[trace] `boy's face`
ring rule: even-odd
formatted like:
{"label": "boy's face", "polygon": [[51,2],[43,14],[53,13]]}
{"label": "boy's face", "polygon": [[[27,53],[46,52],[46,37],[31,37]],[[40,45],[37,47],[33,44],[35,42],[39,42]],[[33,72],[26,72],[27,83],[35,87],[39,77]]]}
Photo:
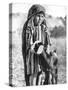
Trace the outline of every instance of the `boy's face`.
{"label": "boy's face", "polygon": [[34,25],[37,26],[42,23],[44,19],[44,15],[42,13],[40,14],[35,15],[34,20]]}

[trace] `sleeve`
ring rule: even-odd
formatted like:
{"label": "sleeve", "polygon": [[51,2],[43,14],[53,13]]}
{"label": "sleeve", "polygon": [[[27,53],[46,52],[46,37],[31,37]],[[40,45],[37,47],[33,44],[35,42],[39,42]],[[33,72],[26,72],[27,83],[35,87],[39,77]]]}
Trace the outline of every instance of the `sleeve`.
{"label": "sleeve", "polygon": [[[30,74],[30,68],[31,66],[30,66],[30,57],[32,56],[30,55],[30,50],[29,47],[30,47],[30,29],[28,28],[26,23],[24,24],[24,27],[23,27],[23,32],[22,32],[22,54],[23,54],[23,60],[24,60],[24,70],[25,70],[25,77],[27,74]],[[26,78],[26,77],[25,78]]]}
{"label": "sleeve", "polygon": [[29,27],[26,29],[26,52],[28,53],[30,49],[31,45],[31,31]]}
{"label": "sleeve", "polygon": [[27,23],[25,23],[23,27],[22,38],[22,53],[25,57],[27,50],[28,52],[28,50],[30,46],[30,29],[27,25]]}

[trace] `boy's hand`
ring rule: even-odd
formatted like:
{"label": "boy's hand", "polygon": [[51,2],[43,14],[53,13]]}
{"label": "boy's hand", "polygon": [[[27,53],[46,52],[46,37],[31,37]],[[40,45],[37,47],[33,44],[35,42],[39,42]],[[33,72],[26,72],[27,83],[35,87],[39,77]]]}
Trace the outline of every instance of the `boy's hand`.
{"label": "boy's hand", "polygon": [[34,42],[31,46],[31,51],[34,52],[35,45],[41,42],[38,40]]}

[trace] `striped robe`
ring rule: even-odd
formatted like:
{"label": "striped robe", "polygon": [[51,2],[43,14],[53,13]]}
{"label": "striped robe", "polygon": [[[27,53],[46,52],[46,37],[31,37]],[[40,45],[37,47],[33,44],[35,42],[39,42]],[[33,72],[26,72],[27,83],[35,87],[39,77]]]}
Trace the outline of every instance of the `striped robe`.
{"label": "striped robe", "polygon": [[[38,73],[39,69],[39,67],[38,67],[40,62],[39,61],[39,56],[33,53],[32,54],[30,50],[31,44],[31,38],[32,36],[32,41],[33,43],[38,39],[37,34],[38,36],[37,29],[36,27],[34,30],[32,35],[32,31],[31,27],[28,26],[28,22],[27,21],[24,25],[22,35],[22,52],[24,60],[24,64],[25,74],[25,80],[27,76],[28,75],[32,75],[36,73]],[[45,48],[47,48],[48,43],[50,43],[48,34],[46,34],[48,33],[42,30],[41,31],[41,36],[38,37],[41,37],[41,42],[43,43]]]}

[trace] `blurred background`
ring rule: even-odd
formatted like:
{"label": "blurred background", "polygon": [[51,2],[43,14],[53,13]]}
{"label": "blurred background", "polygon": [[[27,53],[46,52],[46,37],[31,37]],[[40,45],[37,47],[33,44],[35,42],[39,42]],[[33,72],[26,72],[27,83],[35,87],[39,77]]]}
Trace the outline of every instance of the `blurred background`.
{"label": "blurred background", "polygon": [[[14,86],[25,86],[24,75],[24,66],[22,52],[22,36],[23,26],[26,20],[27,20],[27,16],[29,8],[33,5],[31,4],[26,4],[22,3],[24,4],[12,4],[12,12],[9,12],[9,21],[12,21],[12,25],[11,23],[9,23],[9,27],[10,25],[11,27],[9,31],[9,37],[12,36],[12,38],[9,38],[10,43],[9,44],[9,58],[11,58],[11,52],[12,54],[12,59],[11,63],[9,60],[9,68],[11,72],[10,71],[9,76],[12,80],[13,87]],[[66,19],[67,21],[66,7],[60,6],[53,6],[41,5],[45,7],[46,11],[46,18],[48,29],[48,31],[50,35],[50,39],[52,44],[51,49],[52,50],[56,48],[57,49],[58,59],[59,57],[58,73],[58,84],[62,84],[66,83]],[[11,41],[12,39],[12,43]]]}

